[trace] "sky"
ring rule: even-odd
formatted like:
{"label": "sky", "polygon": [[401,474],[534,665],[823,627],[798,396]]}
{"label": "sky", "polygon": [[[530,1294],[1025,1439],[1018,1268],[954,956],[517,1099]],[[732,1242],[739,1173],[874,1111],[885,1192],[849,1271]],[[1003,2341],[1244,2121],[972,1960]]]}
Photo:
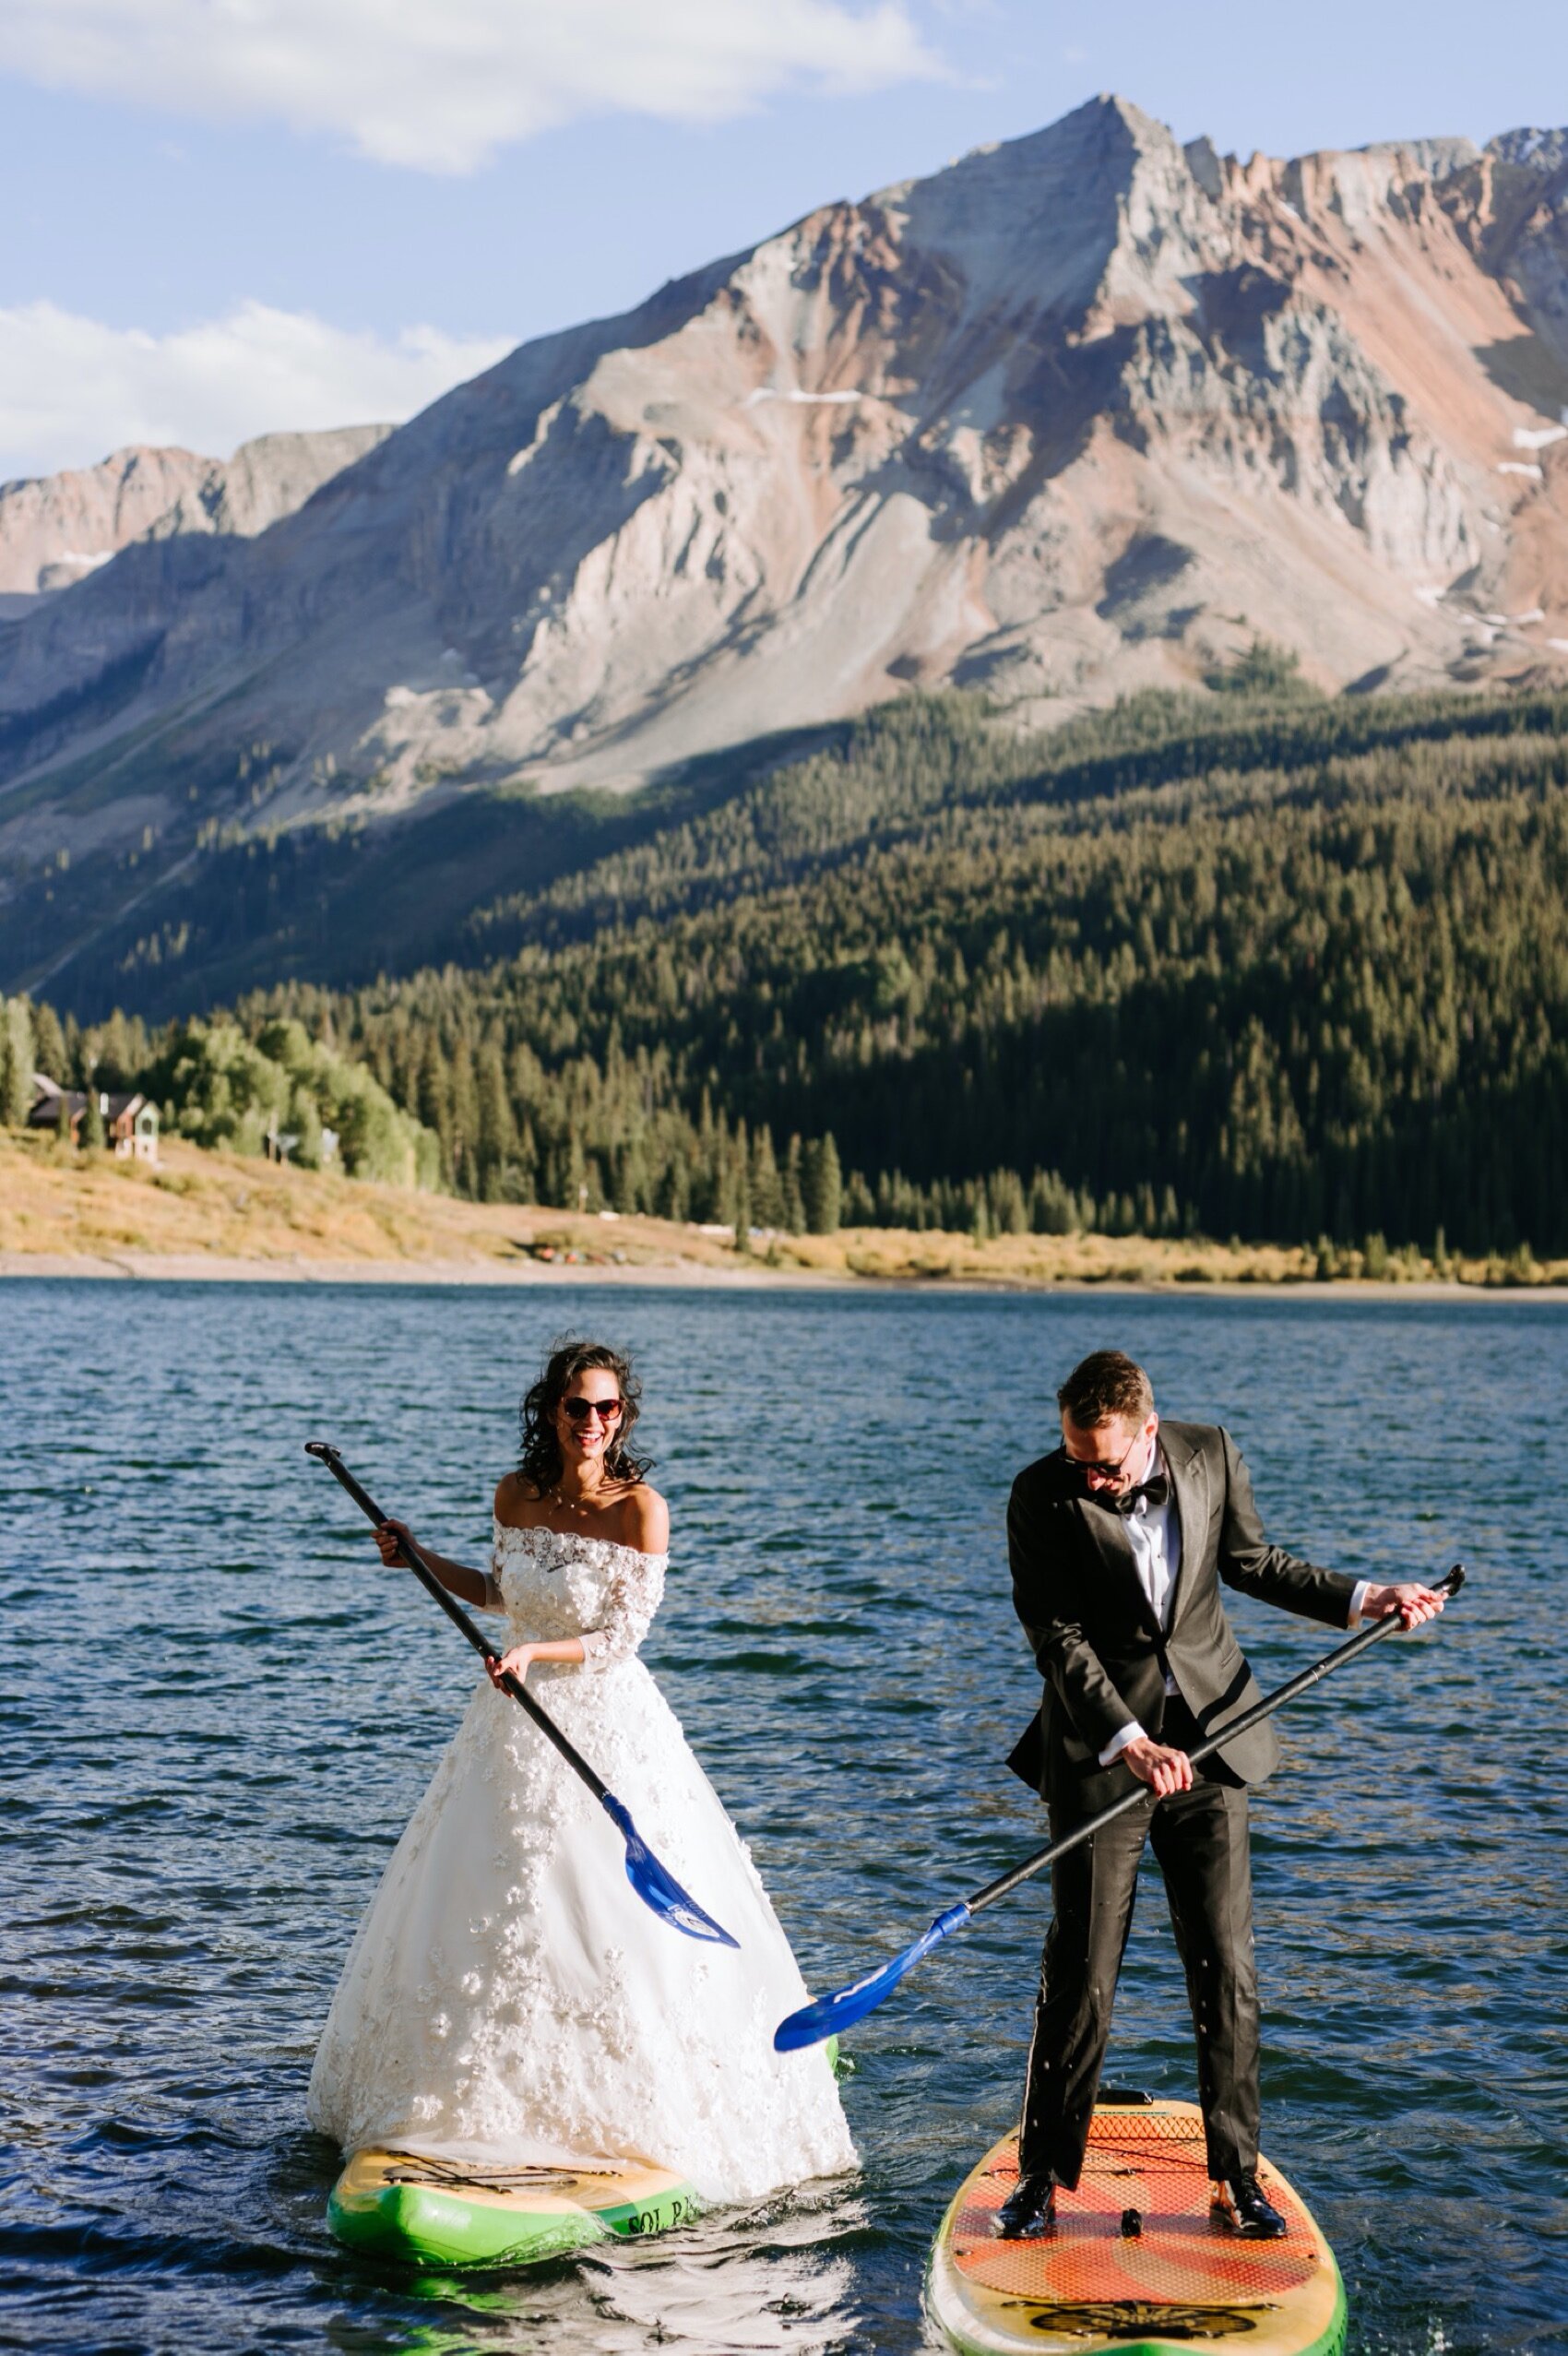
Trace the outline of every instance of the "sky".
{"label": "sky", "polygon": [[0,0],[0,481],[90,463],[128,442],[176,443],[220,458],[254,433],[405,417],[531,335],[630,307],[667,279],[766,236],[817,205],[930,172],[979,143],[1039,129],[1100,90],[1128,97],[1186,138],[1206,131],[1221,149],[1289,155],[1381,139],[1568,124],[1568,15],[1562,1],[1316,0],[1311,8],[1218,0]]}

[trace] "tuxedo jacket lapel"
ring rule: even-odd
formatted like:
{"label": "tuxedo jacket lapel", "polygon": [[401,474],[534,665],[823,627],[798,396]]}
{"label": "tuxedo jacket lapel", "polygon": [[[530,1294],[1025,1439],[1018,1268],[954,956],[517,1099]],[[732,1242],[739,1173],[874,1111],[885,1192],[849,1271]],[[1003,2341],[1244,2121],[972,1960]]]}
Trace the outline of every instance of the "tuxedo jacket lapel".
{"label": "tuxedo jacket lapel", "polygon": [[1181,1543],[1180,1556],[1170,1613],[1170,1628],[1172,1634],[1195,1584],[1198,1553],[1206,1534],[1207,1487],[1201,1457],[1176,1441],[1167,1439],[1162,1430],[1161,1444],[1176,1507]]}

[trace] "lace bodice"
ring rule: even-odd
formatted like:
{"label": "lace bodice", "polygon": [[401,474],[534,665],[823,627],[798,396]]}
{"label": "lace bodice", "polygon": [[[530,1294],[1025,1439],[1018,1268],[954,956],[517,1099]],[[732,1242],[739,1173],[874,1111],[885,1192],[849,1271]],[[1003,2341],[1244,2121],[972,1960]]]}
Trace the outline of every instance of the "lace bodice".
{"label": "lace bodice", "polygon": [[639,1648],[661,1602],[668,1555],[649,1553],[586,1533],[507,1526],[496,1519],[491,1573],[516,1641],[580,1636],[588,1666],[629,1659]]}

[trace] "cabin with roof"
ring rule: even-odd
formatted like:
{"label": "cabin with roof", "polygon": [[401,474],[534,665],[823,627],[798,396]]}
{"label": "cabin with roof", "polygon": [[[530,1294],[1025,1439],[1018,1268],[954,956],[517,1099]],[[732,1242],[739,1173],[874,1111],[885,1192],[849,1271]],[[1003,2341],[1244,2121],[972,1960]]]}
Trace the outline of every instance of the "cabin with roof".
{"label": "cabin with roof", "polygon": [[[156,1166],[159,1159],[159,1108],[140,1091],[124,1092],[96,1091],[108,1148],[117,1158],[141,1160]],[[28,1118],[29,1128],[68,1134],[73,1146],[79,1146],[89,1101],[87,1091],[65,1089],[45,1075],[33,1074],[34,1099]]]}

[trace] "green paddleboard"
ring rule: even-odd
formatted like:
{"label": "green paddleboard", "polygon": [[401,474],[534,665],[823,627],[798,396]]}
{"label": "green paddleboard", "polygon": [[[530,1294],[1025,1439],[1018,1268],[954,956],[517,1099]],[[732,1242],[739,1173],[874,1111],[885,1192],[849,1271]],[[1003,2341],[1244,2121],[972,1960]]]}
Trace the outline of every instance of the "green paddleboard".
{"label": "green paddleboard", "polygon": [[371,2255],[423,2265],[497,2267],[531,2264],[612,2237],[632,2238],[657,2233],[697,2216],[699,2205],[690,2185],[671,2172],[636,2161],[609,2162],[591,2170],[481,2166],[388,2149],[365,2148],[352,2155],[336,2183],[328,2204],[328,2226],[345,2244]]}

